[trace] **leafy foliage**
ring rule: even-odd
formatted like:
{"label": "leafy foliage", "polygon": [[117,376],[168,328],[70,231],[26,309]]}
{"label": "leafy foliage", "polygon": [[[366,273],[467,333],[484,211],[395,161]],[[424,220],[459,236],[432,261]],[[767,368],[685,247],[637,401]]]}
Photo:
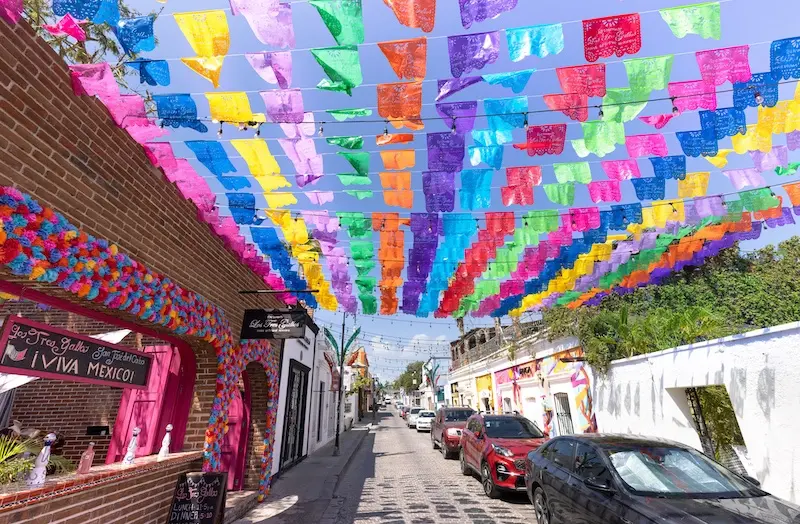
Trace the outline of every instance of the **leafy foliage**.
{"label": "leafy foliage", "polygon": [[721,460],[720,451],[732,445],[744,445],[744,440],[727,391],[725,387],[717,385],[697,388],[698,395],[706,424],[714,444],[716,459]]}
{"label": "leafy foliage", "polygon": [[[22,476],[33,469],[36,457],[42,448],[41,439],[25,439],[12,435],[1,435],[0,440],[0,485],[14,483]],[[54,454],[50,456],[48,472],[59,473],[72,471],[74,467],[70,461],[62,456]]]}
{"label": "leafy foliage", "polygon": [[[416,361],[407,365],[406,370],[394,381],[394,389],[402,389],[406,391],[416,390],[421,383],[422,385],[422,378],[423,374],[422,370],[424,363],[421,361]],[[416,384],[413,383],[416,379]]]}
{"label": "leafy foliage", "polygon": [[369,389],[372,383],[371,379],[367,377],[363,376],[358,376],[354,381],[348,393],[349,394],[358,394]]}

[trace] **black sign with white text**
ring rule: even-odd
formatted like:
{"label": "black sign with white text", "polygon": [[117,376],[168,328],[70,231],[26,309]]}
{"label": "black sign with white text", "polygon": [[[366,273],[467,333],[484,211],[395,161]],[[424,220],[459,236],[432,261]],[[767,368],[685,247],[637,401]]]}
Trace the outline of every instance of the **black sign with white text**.
{"label": "black sign with white text", "polygon": [[92,383],[127,388],[146,388],[153,356],[120,346],[12,315],[7,320],[0,338],[0,346],[3,352],[0,358],[0,370],[24,375]]}
{"label": "black sign with white text", "polygon": [[177,481],[169,514],[167,524],[219,524],[223,523],[226,496],[227,478],[227,473],[204,472],[193,472],[191,473],[182,473]]}
{"label": "black sign with white text", "polygon": [[305,334],[307,315],[303,310],[260,310],[250,309],[245,311],[240,338],[244,339],[303,339]]}

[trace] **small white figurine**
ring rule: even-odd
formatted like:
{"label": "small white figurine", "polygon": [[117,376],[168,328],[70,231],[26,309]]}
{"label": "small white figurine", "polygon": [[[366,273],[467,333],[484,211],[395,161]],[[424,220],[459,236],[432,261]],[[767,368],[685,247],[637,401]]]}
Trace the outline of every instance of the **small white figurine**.
{"label": "small white figurine", "polygon": [[48,465],[51,452],[51,445],[56,441],[57,437],[54,433],[48,433],[45,438],[43,447],[34,462],[34,467],[26,476],[26,484],[30,487],[35,487],[43,485],[46,477],[46,470]]}
{"label": "small white figurine", "polygon": [[135,427],[132,432],[132,437],[128,446],[127,451],[123,459],[122,463],[126,465],[130,465],[134,463],[135,454],[137,447],[137,438],[140,432],[140,428]]}
{"label": "small white figurine", "polygon": [[166,427],[166,431],[165,435],[162,440],[161,447],[157,457],[157,461],[160,462],[164,460],[168,457],[169,453],[169,448],[171,441],[171,433],[173,426],[169,423]]}

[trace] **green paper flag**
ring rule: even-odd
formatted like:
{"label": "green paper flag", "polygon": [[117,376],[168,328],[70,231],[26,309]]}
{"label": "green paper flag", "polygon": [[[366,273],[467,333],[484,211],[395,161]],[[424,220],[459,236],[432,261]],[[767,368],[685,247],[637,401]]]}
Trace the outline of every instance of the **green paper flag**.
{"label": "green paper flag", "polygon": [[335,120],[339,122],[354,118],[361,117],[371,116],[374,112],[370,109],[364,108],[355,108],[351,109],[327,110],[326,112],[332,116]]}
{"label": "green paper flag", "polygon": [[574,163],[557,163],[553,165],[557,181],[560,183],[574,182],[583,184],[587,184],[592,181],[590,167],[588,162],[576,162]]}
{"label": "green paper flag", "polygon": [[647,95],[643,95],[639,97],[635,96],[632,90],[627,88],[609,88],[602,102],[603,114],[602,120],[608,122],[613,122],[618,123],[631,121],[635,119],[647,105]]}
{"label": "green paper flag", "polygon": [[547,233],[557,230],[559,226],[559,214],[557,210],[538,210],[528,212],[523,218],[523,224],[525,224],[537,233]]}
{"label": "green paper flag", "polygon": [[738,200],[728,201],[724,201],[725,208],[727,212],[726,216],[722,217],[722,221],[726,223],[733,222],[737,222],[741,220],[744,209],[743,200]]}
{"label": "green paper flag", "polygon": [[574,183],[561,183],[557,184],[544,184],[543,186],[548,199],[555,204],[566,205],[572,205],[574,201],[575,191]]}
{"label": "green paper flag", "polygon": [[600,121],[591,121],[580,124],[584,133],[584,141],[586,149],[600,158],[612,152],[616,149],[616,145],[621,145],[625,144],[625,131],[623,123]]}
{"label": "green paper flag", "polygon": [[371,237],[372,234],[371,221],[365,217],[363,213],[357,212],[337,212],[337,218],[339,219],[341,226],[345,227],[351,239],[354,238],[364,238]]}
{"label": "green paper flag", "polygon": [[363,294],[367,295],[372,294],[376,285],[376,277],[362,277],[354,279],[359,291],[359,294]]}
{"label": "green paper flag", "polygon": [[337,154],[345,158],[356,171],[359,174],[365,176],[369,174],[370,168],[369,164],[370,162],[370,154],[367,152],[338,152]]}
{"label": "green paper flag", "polygon": [[710,38],[719,40],[721,36],[720,5],[718,1],[665,9],[659,11],[662,18],[669,26],[675,37],[682,38],[690,34],[696,34],[706,39]]}
{"label": "green paper flag", "polygon": [[374,256],[374,246],[371,240],[361,240],[355,241],[355,240],[351,242],[351,255],[354,260],[372,260]]}
{"label": "green paper flag", "polygon": [[369,185],[373,182],[367,175],[355,174],[337,174],[337,176],[342,184],[342,185],[346,186],[357,185]]}
{"label": "green paper flag", "polygon": [[377,297],[370,295],[359,295],[359,300],[361,301],[363,313],[367,315],[373,315],[377,313]]}
{"label": "green paper flag", "polygon": [[373,197],[373,191],[369,190],[345,190],[345,193],[358,199],[358,200],[362,200]]}
{"label": "green paper flag", "polygon": [[352,89],[363,82],[362,72],[360,64],[358,49],[356,45],[311,49],[312,54],[317,62],[328,76],[330,80],[324,79],[317,84],[318,89],[340,92],[345,92],[352,97]]}
{"label": "green paper flag", "polygon": [[340,45],[354,45],[364,43],[364,29],[361,0],[309,0],[310,4],[316,8],[320,16],[336,41]]}
{"label": "green paper flag", "polygon": [[576,154],[579,158],[585,158],[592,153],[587,149],[586,144],[584,139],[571,139],[571,143],[574,150]]}
{"label": "green paper flag", "polygon": [[751,190],[743,191],[738,193],[744,209],[752,212],[761,211],[773,208],[780,205],[780,201],[772,192],[770,188],[759,188]]}
{"label": "green paper flag", "polygon": [[364,144],[364,140],[362,136],[338,136],[336,137],[330,137],[326,138],[327,143],[331,145],[338,146],[347,149],[354,150],[359,149],[363,149]]}
{"label": "green paper flag", "polygon": [[796,162],[794,163],[789,163],[787,167],[785,168],[781,166],[776,167],[775,171],[777,175],[781,176],[790,175],[794,175],[800,167],[800,162]]}
{"label": "green paper flag", "polygon": [[661,56],[623,60],[626,70],[630,87],[634,100],[646,100],[652,91],[666,89],[669,82],[672,66],[674,58],[673,55],[665,55]]}

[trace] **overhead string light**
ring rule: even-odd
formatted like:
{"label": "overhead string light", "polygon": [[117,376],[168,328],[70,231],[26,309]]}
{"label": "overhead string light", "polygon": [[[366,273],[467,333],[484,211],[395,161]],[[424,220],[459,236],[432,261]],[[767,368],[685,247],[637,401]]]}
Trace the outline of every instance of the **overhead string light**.
{"label": "overhead string light", "polygon": [[219,128],[217,132],[217,135],[220,139],[223,135],[223,126],[224,122],[220,120],[219,124]]}
{"label": "overhead string light", "polygon": [[324,122],[320,122],[318,130],[318,136],[322,137],[323,135],[324,137]]}
{"label": "overhead string light", "polygon": [[452,123],[451,132],[453,135],[457,134],[456,118],[454,116]]}
{"label": "overhead string light", "polygon": [[387,119],[385,122],[384,132],[383,130],[383,136],[387,138],[389,137],[389,130],[388,128],[389,122]]}
{"label": "overhead string light", "polygon": [[671,97],[672,107],[672,113],[675,117],[676,116],[680,115],[681,111],[680,110],[675,103],[676,99],[675,97]]}
{"label": "overhead string light", "polygon": [[523,112],[524,120],[524,129],[527,131],[529,127],[528,113],[526,111],[524,114]]}

